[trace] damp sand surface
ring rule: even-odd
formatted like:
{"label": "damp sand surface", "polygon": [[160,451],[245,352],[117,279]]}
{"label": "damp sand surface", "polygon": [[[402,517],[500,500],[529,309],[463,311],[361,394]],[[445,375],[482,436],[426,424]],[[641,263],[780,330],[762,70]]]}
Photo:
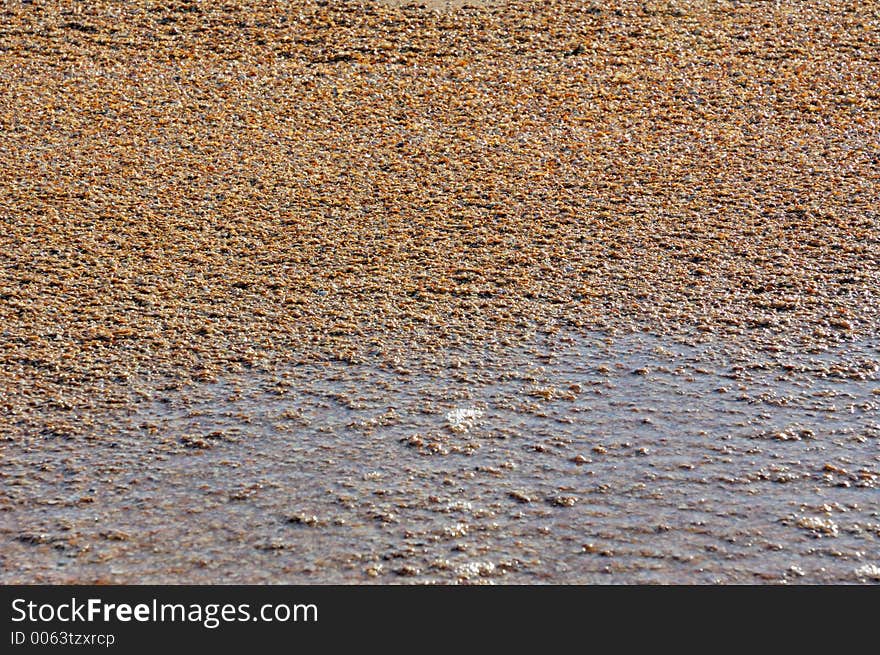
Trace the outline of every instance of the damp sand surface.
{"label": "damp sand surface", "polygon": [[867,581],[876,578],[876,340],[880,330],[878,3],[811,0],[746,3],[709,0],[397,3],[333,0],[155,3],[154,1],[7,3],[0,24],[0,574],[3,581],[508,582],[633,581]]}
{"label": "damp sand surface", "polygon": [[867,582],[880,575],[880,418],[880,341],[861,341],[810,353],[787,351],[759,355],[704,337],[670,339],[642,333],[617,336],[557,333],[513,349],[449,349],[419,368],[330,361],[270,372],[246,372],[211,383],[164,390],[152,399],[121,408],[105,426],[115,437],[88,443],[49,438],[5,460],[3,582],[118,582],[453,583],[636,583]]}

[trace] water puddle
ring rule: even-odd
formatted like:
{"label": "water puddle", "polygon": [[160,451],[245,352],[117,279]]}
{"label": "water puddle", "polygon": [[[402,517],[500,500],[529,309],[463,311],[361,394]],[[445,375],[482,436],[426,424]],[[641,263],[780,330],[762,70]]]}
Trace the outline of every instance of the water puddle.
{"label": "water puddle", "polygon": [[877,582],[880,554],[880,343],[862,342],[819,353],[755,353],[711,340],[675,340],[644,334],[621,336],[557,334],[527,348],[438,353],[433,364],[407,367],[330,362],[259,374],[249,373],[193,388],[165,390],[106,419],[113,438],[80,443],[50,442],[14,454],[1,463],[12,509],[0,519],[12,543],[3,556],[0,580],[155,582],[266,582],[289,583],[440,582],[550,583],[631,582]]}

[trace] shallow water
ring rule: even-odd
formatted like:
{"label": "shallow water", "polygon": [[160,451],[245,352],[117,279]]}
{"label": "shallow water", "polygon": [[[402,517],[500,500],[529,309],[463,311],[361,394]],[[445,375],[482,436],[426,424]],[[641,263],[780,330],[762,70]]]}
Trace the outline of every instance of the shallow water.
{"label": "shallow water", "polygon": [[851,582],[880,580],[880,342],[865,341],[811,354],[784,351],[760,354],[709,339],[669,339],[641,333],[619,337],[562,333],[536,340],[529,348],[438,352],[433,364],[408,367],[332,362],[238,376],[184,390],[169,388],[104,418],[113,439],[84,442],[50,440],[13,453],[2,462],[10,509],[0,516],[6,537],[0,580],[156,582],[484,582],[507,583]]}

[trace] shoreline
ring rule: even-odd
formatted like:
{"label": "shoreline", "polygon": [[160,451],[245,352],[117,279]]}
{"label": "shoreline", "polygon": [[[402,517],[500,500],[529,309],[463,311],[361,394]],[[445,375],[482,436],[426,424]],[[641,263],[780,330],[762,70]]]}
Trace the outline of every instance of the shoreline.
{"label": "shoreline", "polygon": [[[54,556],[75,567],[99,550],[109,559],[89,570],[114,579],[112,558],[150,546],[150,534],[132,534],[111,494],[115,480],[139,475],[139,457],[148,458],[156,478],[125,487],[126,502],[149,517],[163,547],[161,512],[179,510],[162,501],[162,481],[232,515],[245,535],[247,502],[262,502],[280,517],[282,500],[256,489],[285,440],[310,439],[321,457],[345,440],[296,423],[296,416],[267,420],[266,453],[154,416],[164,397],[185,408],[187,393],[206,394],[205,418],[229,412],[214,390],[236,383],[271,408],[302,395],[312,401],[290,411],[337,408],[357,427],[338,430],[366,448],[350,465],[408,462],[415,480],[439,485],[446,466],[461,500],[511,519],[516,510],[555,522],[569,509],[587,528],[633,540],[626,552],[650,538],[611,520],[599,528],[584,510],[592,479],[573,491],[541,487],[533,502],[519,502],[507,492],[529,494],[522,471],[573,467],[550,433],[576,430],[572,442],[593,434],[580,399],[543,398],[509,388],[502,369],[527,359],[560,389],[594,382],[595,370],[578,369],[606,346],[576,346],[581,338],[642,346],[655,338],[664,350],[716,347],[698,364],[718,378],[751,361],[767,363],[783,388],[797,372],[779,363],[835,353],[839,370],[859,372],[857,411],[868,427],[875,425],[876,339],[880,331],[880,217],[877,210],[880,90],[872,41],[880,15],[875,3],[620,2],[608,7],[558,0],[445,12],[347,1],[288,3],[247,0],[232,7],[203,1],[160,8],[143,2],[7,6],[0,62],[0,444],[0,537],[10,547],[0,564],[4,579],[26,580],[29,555],[50,578]],[[836,574],[841,581],[857,567],[854,543],[874,539],[840,511],[877,472],[874,433],[832,434],[838,413],[806,427],[830,441],[737,437],[736,470],[685,483],[687,492],[731,487],[745,495],[765,484],[783,505],[787,488],[827,496],[829,510],[789,508],[777,514],[792,524],[725,526],[731,531],[761,529],[821,548],[838,540],[852,546]],[[341,457],[323,470],[336,485],[345,475],[379,518],[360,518],[377,541],[412,523],[446,520],[426,497],[407,509],[405,488],[385,495],[405,507],[381,507],[383,485],[348,472]],[[461,446],[442,416],[458,409],[462,427],[480,410],[500,423],[475,450],[511,448],[488,472],[430,450]],[[406,419],[371,415],[348,389],[337,399],[307,394],[339,380],[365,387],[381,381],[391,403],[411,403],[416,392],[435,398],[436,426],[414,409]],[[621,376],[609,397],[650,380],[674,395],[656,400],[673,417],[675,400],[734,411],[712,392],[692,397],[693,383],[656,370],[679,366],[661,353],[644,375]],[[256,458],[232,503],[213,495],[216,470],[190,481],[185,474],[192,461],[223,461],[223,451]],[[521,550],[466,579],[532,580],[530,572],[565,582],[564,572],[525,564],[532,556]],[[744,406],[775,417],[823,402],[788,387],[789,402],[763,380],[764,397]],[[436,576],[455,582],[459,565],[487,561],[479,549],[494,539],[489,514],[471,518],[487,530]],[[798,383],[849,406],[836,372],[816,368]],[[186,576],[211,576],[209,550],[222,547],[222,529],[209,522],[207,551],[195,543]],[[372,439],[408,422],[443,436],[410,447]],[[291,495],[311,461],[302,453],[278,462],[281,488]],[[522,436],[500,439],[525,422],[547,433],[546,451],[512,447]],[[272,530],[309,529],[308,507],[300,523],[269,526],[255,557],[284,558],[285,548],[273,549]],[[618,406],[606,405],[604,431],[588,449],[618,439]],[[437,399],[445,385],[484,404],[447,407]],[[478,394],[494,389],[539,409],[521,412]],[[689,461],[717,456],[684,427]],[[769,582],[819,578],[785,574],[770,550]],[[691,520],[656,499],[675,529]],[[444,534],[422,534],[439,562]],[[81,521],[104,512],[104,536]],[[548,428],[555,401],[573,410]],[[736,431],[725,423],[709,430],[708,442]],[[610,465],[630,465],[623,449],[610,449]],[[534,531],[530,549],[557,546]],[[628,355],[609,346],[608,370]],[[630,426],[632,442],[655,433]],[[746,581],[752,569],[730,572],[729,580]],[[599,499],[623,503],[627,494],[615,492]],[[611,468],[595,474],[613,487]],[[582,379],[561,384],[569,368]],[[407,386],[421,375],[435,385]],[[686,551],[702,548],[690,532]],[[840,534],[821,532],[827,518]],[[667,551],[669,566],[687,569]],[[417,563],[423,578],[433,559]],[[376,547],[370,557],[395,556]]]}

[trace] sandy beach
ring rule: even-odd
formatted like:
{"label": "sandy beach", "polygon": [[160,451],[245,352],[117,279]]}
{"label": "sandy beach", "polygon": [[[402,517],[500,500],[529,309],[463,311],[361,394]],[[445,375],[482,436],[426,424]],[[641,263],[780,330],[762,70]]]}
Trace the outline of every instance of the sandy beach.
{"label": "sandy beach", "polygon": [[138,2],[7,2],[0,25],[0,582],[338,582],[347,583],[868,582],[880,580],[880,418],[880,75],[880,10],[873,2],[575,2]]}

